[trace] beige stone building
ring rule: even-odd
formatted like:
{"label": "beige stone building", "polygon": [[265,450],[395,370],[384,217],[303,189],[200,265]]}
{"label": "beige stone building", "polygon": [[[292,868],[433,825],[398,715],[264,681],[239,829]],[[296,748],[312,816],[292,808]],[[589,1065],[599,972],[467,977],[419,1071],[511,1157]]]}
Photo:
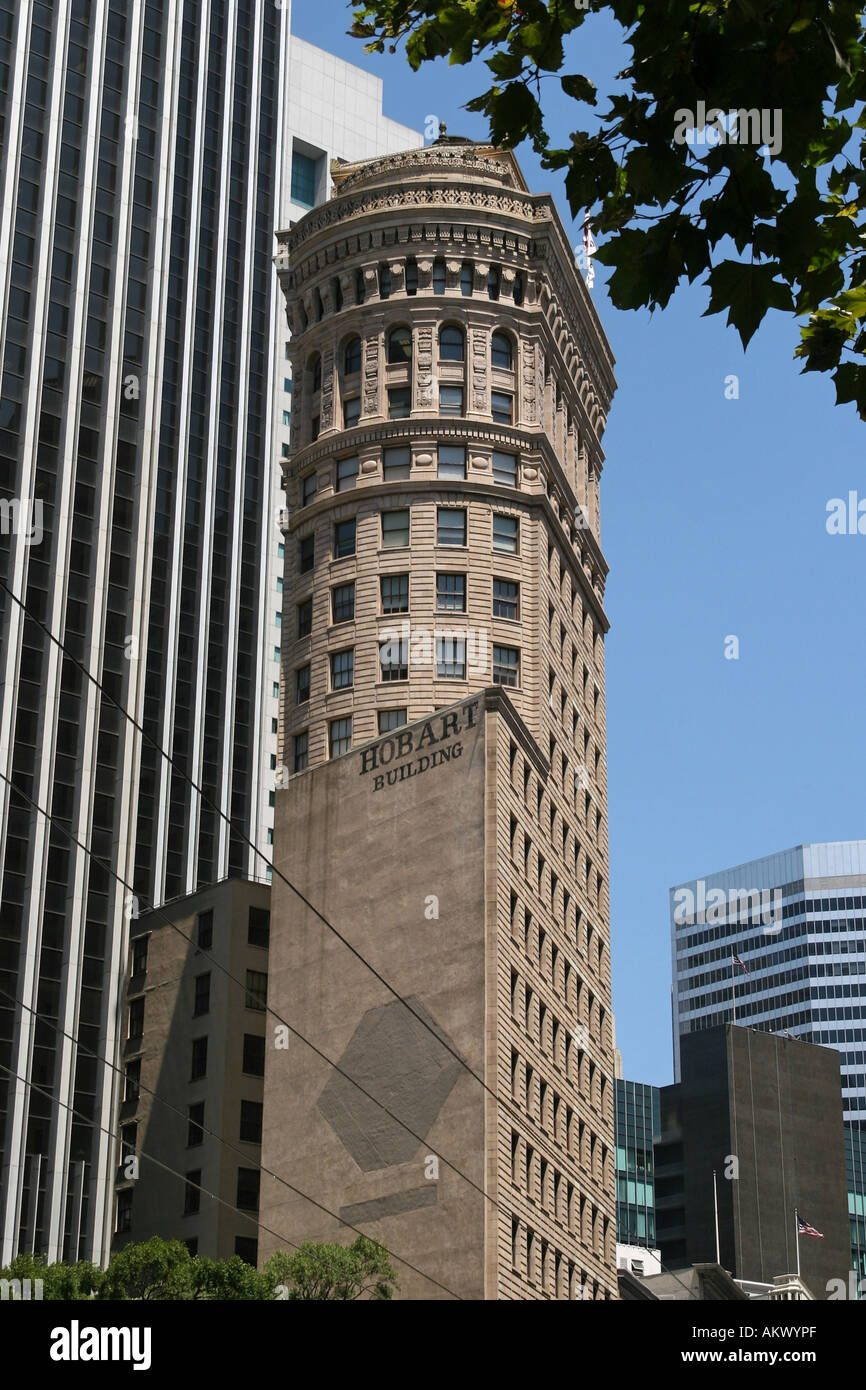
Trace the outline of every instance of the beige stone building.
{"label": "beige stone building", "polygon": [[[512,153],[446,138],[425,149],[333,169],[334,197],[282,236],[278,263],[292,335],[292,456],[286,467],[282,788],[277,791],[269,1004],[325,1053],[325,1061],[299,1041],[267,1048],[262,1163],[320,1202],[319,1208],[271,1179],[262,1188],[262,1223],[289,1239],[349,1239],[360,1229],[385,1243],[396,1258],[403,1298],[616,1298],[611,1014],[604,700],[605,564],[600,543],[601,438],[614,386],[611,353],[550,196],[529,194]],[[280,880],[284,874],[355,948],[356,955]]]}

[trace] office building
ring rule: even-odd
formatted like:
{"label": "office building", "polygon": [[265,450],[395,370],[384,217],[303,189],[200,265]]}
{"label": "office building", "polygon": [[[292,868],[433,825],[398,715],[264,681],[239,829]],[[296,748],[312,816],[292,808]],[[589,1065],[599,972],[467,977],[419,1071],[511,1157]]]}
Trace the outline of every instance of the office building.
{"label": "office building", "polygon": [[[428,148],[334,169],[335,197],[282,236],[279,264],[292,334],[294,398],[287,520],[281,757],[287,785],[277,792],[269,999],[325,1056],[298,1042],[291,1056],[267,1049],[262,1162],[321,1203],[320,1207],[271,1181],[263,1190],[262,1224],[292,1239],[349,1240],[360,1229],[392,1250],[404,1298],[616,1298],[613,1109],[603,657],[605,564],[600,546],[601,435],[614,386],[611,355],[550,196],[529,194],[513,154],[446,136]],[[352,943],[340,942],[318,912]]]}
{"label": "office building", "polygon": [[614,1083],[614,1101],[615,1157],[617,1192],[617,1241],[628,1246],[655,1247],[654,1179],[653,1146],[660,1133],[660,1110],[659,1087],[617,1078]]}

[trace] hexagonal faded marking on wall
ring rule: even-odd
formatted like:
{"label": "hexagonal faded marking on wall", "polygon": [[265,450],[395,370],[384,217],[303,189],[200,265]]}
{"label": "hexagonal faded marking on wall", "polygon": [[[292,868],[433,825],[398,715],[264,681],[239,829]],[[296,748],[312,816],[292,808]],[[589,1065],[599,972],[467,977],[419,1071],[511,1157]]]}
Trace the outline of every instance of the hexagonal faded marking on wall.
{"label": "hexagonal faded marking on wall", "polygon": [[[346,1077],[334,1070],[319,1099],[317,1107],[360,1168],[369,1172],[412,1160],[420,1142],[380,1107],[384,1105],[416,1134],[425,1138],[457,1079],[462,1063],[447,1049],[455,1045],[414,996],[407,1001],[418,1017],[399,999],[365,1012],[338,1063]],[[353,1085],[349,1077],[361,1085],[373,1100]]]}

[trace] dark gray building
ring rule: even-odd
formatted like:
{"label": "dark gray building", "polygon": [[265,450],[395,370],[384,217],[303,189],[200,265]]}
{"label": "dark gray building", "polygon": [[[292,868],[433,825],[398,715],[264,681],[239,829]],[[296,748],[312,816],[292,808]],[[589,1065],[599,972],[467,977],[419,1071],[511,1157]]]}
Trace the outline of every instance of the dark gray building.
{"label": "dark gray building", "polygon": [[816,1297],[825,1298],[830,1279],[846,1280],[851,1266],[839,1058],[833,1050],[725,1024],[681,1037],[681,1082],[661,1089],[661,1136],[655,1146],[656,1237],[664,1264],[675,1268],[716,1261],[713,1172],[718,1195],[719,1263],[739,1279],[770,1285],[777,1276],[797,1273],[795,1210],[824,1237],[800,1236],[800,1273]]}

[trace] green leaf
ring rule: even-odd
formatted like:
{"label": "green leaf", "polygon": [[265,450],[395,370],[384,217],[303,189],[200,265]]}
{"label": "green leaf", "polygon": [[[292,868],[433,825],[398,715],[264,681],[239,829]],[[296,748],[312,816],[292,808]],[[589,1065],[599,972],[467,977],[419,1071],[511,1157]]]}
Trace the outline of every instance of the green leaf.
{"label": "green leaf", "polygon": [[576,100],[585,102],[595,106],[597,98],[597,89],[589,79],[579,74],[560,76],[561,85],[565,94]]}
{"label": "green leaf", "polygon": [[727,324],[736,327],[745,349],[769,308],[792,309],[793,303],[790,288],[775,278],[779,268],[777,263],[749,264],[727,260],[714,267],[707,278],[712,295],[704,317],[728,309]]}

